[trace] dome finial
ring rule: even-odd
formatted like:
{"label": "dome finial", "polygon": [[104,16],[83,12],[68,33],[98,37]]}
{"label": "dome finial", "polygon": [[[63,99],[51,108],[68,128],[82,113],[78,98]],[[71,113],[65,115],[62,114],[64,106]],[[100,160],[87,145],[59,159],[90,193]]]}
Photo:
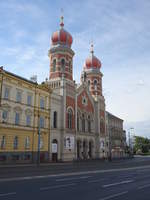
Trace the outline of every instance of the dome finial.
{"label": "dome finial", "polygon": [[90,51],[93,56],[94,53],[94,47],[93,42],[92,40],[91,45]]}
{"label": "dome finial", "polygon": [[60,27],[63,28],[64,24],[63,20],[64,22],[63,9],[62,7],[61,9],[61,14],[60,23]]}

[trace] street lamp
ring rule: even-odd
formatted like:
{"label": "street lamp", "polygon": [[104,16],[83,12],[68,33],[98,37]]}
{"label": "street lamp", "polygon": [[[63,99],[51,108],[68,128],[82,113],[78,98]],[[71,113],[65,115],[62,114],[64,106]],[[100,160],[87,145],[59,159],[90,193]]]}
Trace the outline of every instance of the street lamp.
{"label": "street lamp", "polygon": [[135,130],[134,129],[133,127],[130,127],[128,133],[129,147],[129,155],[133,155],[133,148],[131,144],[131,130]]}
{"label": "street lamp", "polygon": [[112,135],[113,127],[109,127],[108,130],[108,136],[109,140],[108,138],[108,143],[109,147],[108,145],[109,151],[109,155],[108,158],[110,162],[112,159],[112,151],[111,153],[112,149],[112,136],[111,138]]}

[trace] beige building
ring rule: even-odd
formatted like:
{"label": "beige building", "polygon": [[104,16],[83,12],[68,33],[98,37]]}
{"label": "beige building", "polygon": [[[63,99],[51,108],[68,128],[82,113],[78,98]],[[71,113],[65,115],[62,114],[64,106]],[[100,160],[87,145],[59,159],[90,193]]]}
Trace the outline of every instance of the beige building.
{"label": "beige building", "polygon": [[110,113],[106,111],[106,126],[107,132],[108,138],[107,136],[108,149],[108,153],[111,157],[112,158],[121,158],[126,156],[125,152],[126,148],[126,133],[123,129],[123,120]]}
{"label": "beige building", "polygon": [[[38,146],[39,144],[40,152],[40,157],[41,161],[45,161],[49,159],[49,149],[50,127],[50,96],[51,92],[49,88],[45,85],[39,85],[35,82],[31,81],[19,76],[4,70],[2,66],[0,69],[0,161],[10,162],[13,161],[23,162],[35,161],[37,160]],[[40,132],[40,138],[39,135],[39,130]]]}

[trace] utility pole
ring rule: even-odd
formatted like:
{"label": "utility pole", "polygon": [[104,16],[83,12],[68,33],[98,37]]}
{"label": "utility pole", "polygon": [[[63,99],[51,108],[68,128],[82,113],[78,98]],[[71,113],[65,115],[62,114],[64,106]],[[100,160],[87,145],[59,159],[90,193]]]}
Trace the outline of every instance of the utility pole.
{"label": "utility pole", "polygon": [[130,134],[130,130],[128,131],[128,135],[129,147],[129,157],[131,154],[131,147]]}
{"label": "utility pole", "polygon": [[131,127],[128,132],[129,145],[129,149],[130,153],[129,151],[130,156],[133,156],[133,148],[131,144],[131,130],[135,129],[132,127]]}
{"label": "utility pole", "polygon": [[112,148],[111,150],[112,146],[111,145],[111,137],[112,131],[112,127],[109,127],[108,130],[108,134],[109,138],[108,142],[109,148],[109,158],[108,156],[109,161],[112,161],[112,157],[111,152]]}

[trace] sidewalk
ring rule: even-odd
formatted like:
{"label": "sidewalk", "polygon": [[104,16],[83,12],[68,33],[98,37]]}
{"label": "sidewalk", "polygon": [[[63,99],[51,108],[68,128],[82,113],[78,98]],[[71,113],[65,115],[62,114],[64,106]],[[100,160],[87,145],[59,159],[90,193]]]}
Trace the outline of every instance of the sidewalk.
{"label": "sidewalk", "polygon": [[16,167],[14,168],[19,167],[31,167],[46,166],[52,166],[71,165],[80,164],[84,164],[88,163],[87,164],[91,163],[92,164],[97,163],[95,164],[99,163],[103,164],[110,163],[120,163],[127,160],[130,160],[130,158],[126,159],[115,159],[110,161],[108,160],[97,159],[93,160],[80,160],[70,161],[66,161],[62,162],[64,161],[52,162],[44,163],[40,163],[40,165],[39,165],[36,163],[6,163],[8,164],[4,163],[5,164],[1,163],[0,164],[0,168],[11,168]]}
{"label": "sidewalk", "polygon": [[15,164],[17,163],[11,164],[1,164],[0,162],[0,168],[6,168],[21,167],[30,167],[45,166],[53,166],[57,165],[55,166],[62,165],[66,165],[74,163],[72,162],[58,162],[56,163],[50,162],[48,163],[40,163],[40,165],[39,165],[35,163],[19,163]]}

